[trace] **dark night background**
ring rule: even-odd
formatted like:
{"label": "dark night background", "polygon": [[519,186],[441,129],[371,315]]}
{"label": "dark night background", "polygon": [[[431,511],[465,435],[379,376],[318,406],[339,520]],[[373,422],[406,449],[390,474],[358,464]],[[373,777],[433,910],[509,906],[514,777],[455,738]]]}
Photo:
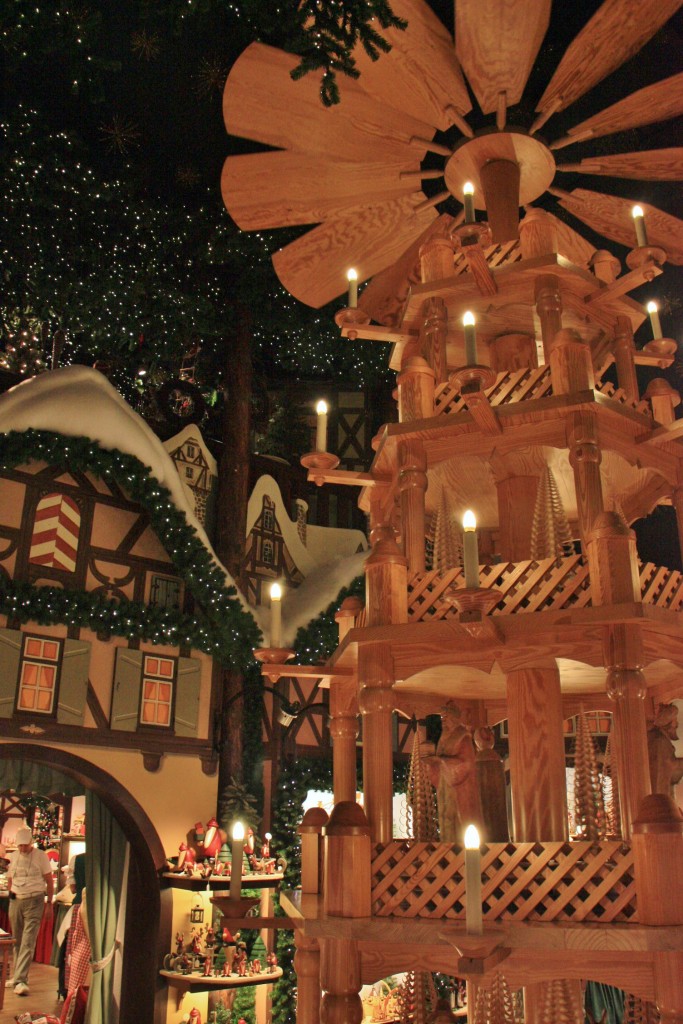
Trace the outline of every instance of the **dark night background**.
{"label": "dark night background", "polygon": [[[220,199],[220,172],[227,154],[256,150],[255,144],[226,136],[221,113],[222,86],[232,63],[254,38],[285,47],[298,45],[292,2],[203,0],[87,0],[83,3],[0,0],[0,119],[3,125],[0,159],[4,189],[0,227],[3,292],[0,307],[5,342],[28,309],[34,321],[68,331],[63,361],[89,361],[102,354],[116,363],[115,383],[130,397],[137,366],[144,361],[153,385],[176,373],[181,355],[193,337],[201,339],[203,384],[221,394],[237,297],[250,310],[256,380],[263,389],[303,377],[388,388],[382,346],[341,346],[333,323],[334,303],[320,311],[308,310],[285,294],[270,267],[269,254],[306,229],[245,236],[236,230]],[[573,124],[639,88],[683,69],[683,13],[679,11],[635,57],[546,125],[547,138],[558,138]],[[509,112],[509,122],[530,126],[536,101],[566,47],[598,7],[598,0],[555,4],[550,27],[520,105]],[[578,185],[651,203],[679,217],[683,214],[679,185],[560,174],[555,183],[568,191]],[[603,138],[562,151],[562,159],[671,146],[681,141],[681,119]],[[681,568],[672,510],[660,508],[638,527],[640,556]],[[680,268],[667,267],[656,283],[665,335],[678,339],[681,333]],[[431,7],[452,28],[452,0],[432,0]],[[683,366],[678,358],[666,377],[680,389]],[[606,241],[576,222],[572,225],[600,248]],[[538,204],[571,221],[548,195]],[[475,129],[485,124],[476,107],[468,118]],[[637,334],[637,346],[649,339],[647,323]],[[626,249],[607,243],[623,262]],[[427,194],[441,184],[426,182]]]}

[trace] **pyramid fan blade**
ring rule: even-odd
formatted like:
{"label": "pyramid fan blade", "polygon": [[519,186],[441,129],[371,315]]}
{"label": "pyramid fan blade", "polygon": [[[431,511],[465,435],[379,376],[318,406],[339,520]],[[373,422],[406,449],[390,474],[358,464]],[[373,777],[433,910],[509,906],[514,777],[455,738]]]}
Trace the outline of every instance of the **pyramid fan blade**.
{"label": "pyramid fan blade", "polygon": [[[436,16],[423,0],[392,0],[391,6],[395,15],[409,21],[406,31],[377,28],[392,46],[391,51],[373,62],[359,43],[353,54],[361,74],[360,84],[369,95],[445,131],[452,123],[445,111],[452,104],[464,115],[471,110],[471,101],[455,55],[452,37]],[[344,101],[347,80],[339,75],[341,96]]]}
{"label": "pyramid fan blade", "polygon": [[[244,230],[255,230],[303,224],[314,224],[333,218],[358,205],[373,205],[400,195],[406,195],[415,191],[415,184],[400,178],[400,171],[410,169],[406,164],[380,162],[359,164],[350,162],[326,160],[316,155],[278,151],[229,157],[224,165],[221,181],[222,196],[226,207],[237,225]],[[419,163],[415,155],[413,168],[418,169]]]}
{"label": "pyramid fan blade", "polygon": [[568,130],[568,136],[577,136],[577,142],[582,138],[603,136],[675,117],[683,113],[683,72],[641,89]]}
{"label": "pyramid fan blade", "polygon": [[373,321],[388,327],[397,327],[400,321],[400,316],[412,284],[420,280],[419,265],[419,250],[428,239],[435,235],[447,234],[448,229],[453,223],[453,218],[446,214],[442,214],[406,249],[394,263],[376,275],[363,291],[358,305],[368,313]]}
{"label": "pyramid fan blade", "polygon": [[355,82],[349,81],[344,91],[344,102],[329,108],[324,107],[320,98],[320,75],[310,74],[297,81],[291,80],[290,71],[299,64],[297,57],[255,42],[243,52],[233,66],[226,83],[223,101],[223,113],[228,132],[278,148],[315,153],[363,162],[376,159],[413,161],[420,158],[420,150],[410,146],[411,136],[432,138],[433,128],[426,124],[370,98]]}
{"label": "pyramid fan blade", "polygon": [[538,111],[544,112],[551,108],[558,110],[565,109],[638,52],[681,5],[681,0],[661,0],[644,8],[642,0],[606,0],[569,46],[537,106]]}
{"label": "pyramid fan blade", "polygon": [[406,248],[438,216],[433,207],[416,214],[413,206],[425,197],[421,192],[409,197],[403,197],[370,207],[360,206],[314,229],[276,253],[273,258],[273,264],[282,284],[292,295],[308,305],[318,308],[342,293],[346,286],[346,271],[351,265],[357,268],[360,280],[364,280],[390,265]]}
{"label": "pyramid fan blade", "polygon": [[484,113],[496,112],[500,92],[505,94],[507,108],[517,103],[520,99],[549,22],[551,0],[485,0],[458,0],[455,11],[455,36],[457,57]]}
{"label": "pyramid fan blade", "polygon": [[647,151],[609,155],[592,158],[588,157],[575,164],[559,164],[557,170],[566,171],[593,175],[606,175],[628,179],[647,180],[683,180],[683,147],[674,147]]}
{"label": "pyramid fan blade", "polygon": [[[559,201],[561,206],[597,232],[629,248],[634,248],[636,244],[635,232],[631,211],[635,201],[582,189],[576,189],[569,193],[561,193]],[[659,246],[666,252],[668,261],[677,265],[683,264],[683,222],[651,205],[638,201],[644,212],[649,244]]]}

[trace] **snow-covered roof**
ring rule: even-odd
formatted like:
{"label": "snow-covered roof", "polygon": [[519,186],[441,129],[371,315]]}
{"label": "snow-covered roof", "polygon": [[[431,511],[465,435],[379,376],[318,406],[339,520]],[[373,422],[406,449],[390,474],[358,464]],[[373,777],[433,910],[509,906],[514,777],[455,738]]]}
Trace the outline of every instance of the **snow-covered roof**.
{"label": "snow-covered roof", "polygon": [[[25,380],[0,396],[0,434],[31,429],[50,431],[76,437],[87,437],[105,449],[117,449],[133,456],[149,468],[157,481],[169,490],[174,505],[181,511],[225,576],[227,585],[234,585],[234,581],[217,557],[203,528],[190,508],[174,462],[161,441],[104,376],[95,369],[79,365],[56,369]],[[244,608],[258,620],[256,610],[248,606],[238,591],[238,596]]]}

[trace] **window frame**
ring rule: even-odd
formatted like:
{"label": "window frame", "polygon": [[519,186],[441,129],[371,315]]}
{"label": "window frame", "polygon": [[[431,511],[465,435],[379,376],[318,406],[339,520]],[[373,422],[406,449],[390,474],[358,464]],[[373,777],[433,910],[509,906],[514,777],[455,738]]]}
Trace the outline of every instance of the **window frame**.
{"label": "window frame", "polygon": [[[57,716],[62,664],[64,653],[64,640],[60,638],[32,633],[22,633],[22,640],[18,672],[16,683],[14,713],[21,716],[56,720]],[[54,668],[54,682],[52,688],[52,701],[50,710],[42,710],[36,707],[30,708],[21,706],[21,699],[24,669],[26,665],[49,666]],[[57,648],[57,658],[48,658],[43,655],[30,655],[26,653],[30,642],[38,641],[42,645],[49,643],[55,644]],[[36,685],[36,696],[40,688]]]}
{"label": "window frame", "polygon": [[[155,733],[162,732],[172,732],[174,728],[176,699],[177,695],[178,663],[178,658],[170,655],[162,655],[151,652],[142,652],[142,660],[140,682],[140,696],[138,710],[138,730],[148,730]],[[156,721],[152,722],[143,720],[143,710],[147,699],[145,695],[145,684],[146,680],[154,681],[158,683],[169,682],[171,687],[171,698],[168,704],[169,712],[169,720],[166,724]],[[147,671],[147,663],[148,659],[171,662],[173,671],[171,678],[160,675],[155,675]],[[160,701],[156,700],[156,706],[158,710]]]}

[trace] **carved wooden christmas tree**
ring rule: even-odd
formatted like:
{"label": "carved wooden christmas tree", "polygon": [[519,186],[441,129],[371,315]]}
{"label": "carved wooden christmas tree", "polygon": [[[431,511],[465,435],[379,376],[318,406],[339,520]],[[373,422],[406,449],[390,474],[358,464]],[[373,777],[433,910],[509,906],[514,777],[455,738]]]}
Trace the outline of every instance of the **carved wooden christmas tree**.
{"label": "carved wooden christmas tree", "polygon": [[577,995],[577,990],[565,979],[555,979],[544,983],[544,990],[541,1015],[541,1024],[583,1024],[584,1017]]}
{"label": "carved wooden christmas tree", "polygon": [[606,828],[607,834],[617,836],[621,835],[621,824],[619,804],[619,789],[616,765],[616,761],[613,755],[613,731],[611,727],[607,740],[603,768],[603,777],[609,780],[611,784],[607,789],[605,800],[605,806]]}
{"label": "carved wooden christmas tree", "polygon": [[531,538],[531,557],[537,560],[548,558],[565,556],[572,550],[572,535],[551,467],[546,466],[539,482],[533,518]]}
{"label": "carved wooden christmas tree", "polygon": [[490,988],[479,988],[477,992],[474,1016],[474,1024],[514,1024],[514,1009],[512,995],[505,977],[500,971],[495,974]]}
{"label": "carved wooden christmas tree", "polygon": [[433,567],[441,571],[456,567],[462,564],[463,553],[462,548],[462,535],[460,525],[457,521],[450,506],[445,488],[443,487],[439,506],[436,515],[434,531]]}
{"label": "carved wooden christmas tree", "polygon": [[435,801],[434,790],[429,781],[421,753],[421,745],[419,735],[416,730],[412,751],[406,791],[406,797],[408,812],[408,834],[414,838],[423,841],[438,841],[438,822]]}
{"label": "carved wooden christmas tree", "polygon": [[432,1010],[436,1005],[436,991],[431,973],[410,971],[406,973],[398,998],[400,1017],[401,1024],[427,1024],[427,1020]]}
{"label": "carved wooden christmas tree", "polygon": [[642,999],[632,993],[628,993],[625,1002],[623,1024],[659,1024],[660,1016],[657,1011],[656,1006],[651,1002]]}
{"label": "carved wooden christmas tree", "polygon": [[605,811],[601,776],[599,771],[593,739],[588,729],[584,713],[577,715],[575,754],[575,774],[574,789],[576,830],[582,837],[594,841],[605,835]]}

